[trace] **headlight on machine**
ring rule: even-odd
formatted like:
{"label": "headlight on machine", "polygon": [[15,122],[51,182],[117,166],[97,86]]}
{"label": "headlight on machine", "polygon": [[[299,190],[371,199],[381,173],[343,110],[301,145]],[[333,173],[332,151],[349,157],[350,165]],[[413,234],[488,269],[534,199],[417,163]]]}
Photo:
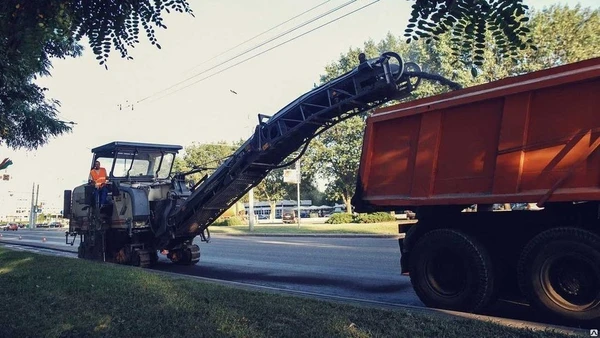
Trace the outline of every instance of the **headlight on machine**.
{"label": "headlight on machine", "polygon": [[134,227],[138,228],[141,227],[146,227],[147,225],[148,224],[144,221],[136,221],[133,223]]}

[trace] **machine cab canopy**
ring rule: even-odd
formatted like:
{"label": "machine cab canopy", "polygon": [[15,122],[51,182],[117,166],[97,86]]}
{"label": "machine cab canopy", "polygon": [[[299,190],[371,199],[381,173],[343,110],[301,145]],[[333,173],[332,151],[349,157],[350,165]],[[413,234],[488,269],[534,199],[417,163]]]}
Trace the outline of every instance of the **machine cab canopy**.
{"label": "machine cab canopy", "polygon": [[101,166],[106,169],[110,179],[121,181],[135,181],[142,182],[169,178],[176,154],[183,146],[175,145],[140,143],[116,141],[92,149],[93,156],[92,167],[96,161],[100,161]]}

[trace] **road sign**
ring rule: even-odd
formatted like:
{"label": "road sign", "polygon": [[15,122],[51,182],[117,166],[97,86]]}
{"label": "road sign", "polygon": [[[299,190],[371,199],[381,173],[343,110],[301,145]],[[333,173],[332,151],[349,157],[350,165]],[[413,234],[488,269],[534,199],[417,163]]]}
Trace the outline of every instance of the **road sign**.
{"label": "road sign", "polygon": [[285,169],[284,172],[284,176],[283,178],[285,183],[289,183],[296,184],[298,183],[298,174],[297,170],[293,169]]}

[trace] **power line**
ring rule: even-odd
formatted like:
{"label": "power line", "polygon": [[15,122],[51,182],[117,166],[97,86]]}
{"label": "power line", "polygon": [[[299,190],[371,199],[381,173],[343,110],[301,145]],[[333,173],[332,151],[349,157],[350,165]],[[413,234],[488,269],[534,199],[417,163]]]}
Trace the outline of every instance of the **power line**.
{"label": "power line", "polygon": [[[158,97],[150,102],[152,102],[168,96],[182,90],[187,88],[195,84],[210,78],[232,68],[236,66],[244,63],[267,52],[272,50],[294,40],[314,31],[332,23],[361,10],[376,3],[381,0],[375,0],[361,7],[332,20],[299,35],[294,37],[252,56],[238,62],[230,66],[208,76],[202,78],[176,90]],[[148,98],[152,96],[146,97]]]}
{"label": "power line", "polygon": [[178,85],[188,81],[222,65],[234,60],[241,56],[250,52],[294,31],[307,25],[321,18],[339,10],[359,0],[351,0],[347,2],[318,16],[307,21],[274,37],[240,53],[235,56],[224,61],[203,71],[185,79],[174,84],[164,89],[145,97],[135,103],[140,103],[152,97],[175,87]]}
{"label": "power line", "polygon": [[189,71],[193,70],[202,65],[217,58],[238,47],[277,28],[315,9],[331,1],[332,0],[327,0],[297,15],[271,28],[242,42],[215,56],[197,65],[189,70]]}

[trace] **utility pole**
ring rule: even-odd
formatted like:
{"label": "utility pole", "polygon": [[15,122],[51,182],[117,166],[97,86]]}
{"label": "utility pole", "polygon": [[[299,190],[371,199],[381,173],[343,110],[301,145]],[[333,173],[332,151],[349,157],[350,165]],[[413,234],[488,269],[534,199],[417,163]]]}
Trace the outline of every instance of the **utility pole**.
{"label": "utility pole", "polygon": [[32,228],[34,228],[36,227],[37,217],[38,208],[39,204],[38,205],[39,195],[39,184],[37,184],[37,189],[35,201],[35,208],[34,215],[33,219],[34,219]]}
{"label": "utility pole", "polygon": [[249,192],[249,228],[250,232],[253,232],[254,228],[255,215],[254,214],[254,199],[253,188],[251,188]]}
{"label": "utility pole", "polygon": [[300,227],[301,219],[301,212],[300,208],[301,204],[300,199],[300,188],[301,174],[300,159],[298,159],[296,163],[297,184],[297,202],[298,212],[298,216],[297,220],[298,228]]}
{"label": "utility pole", "polygon": [[29,228],[32,229],[33,229],[34,219],[33,221],[34,210],[35,188],[35,182],[33,182],[32,191],[31,204],[30,208],[29,221]]}

